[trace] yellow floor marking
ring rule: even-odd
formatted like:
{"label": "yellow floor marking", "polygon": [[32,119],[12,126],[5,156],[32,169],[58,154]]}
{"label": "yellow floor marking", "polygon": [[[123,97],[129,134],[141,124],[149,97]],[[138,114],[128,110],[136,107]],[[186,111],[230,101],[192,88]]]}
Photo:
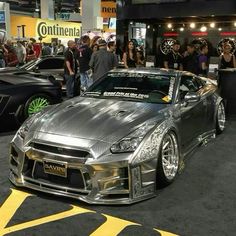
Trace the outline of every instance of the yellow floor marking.
{"label": "yellow floor marking", "polygon": [[[66,211],[51,215],[33,220],[15,225],[8,227],[6,227],[9,222],[14,215],[17,210],[25,200],[27,197],[32,196],[31,194],[13,189],[11,189],[11,194],[2,205],[0,208],[0,236],[10,233],[33,227],[43,224],[48,223],[59,220],[69,217],[81,214],[88,213],[92,213],[96,214],[96,212],[83,208],[73,205],[71,205],[71,209]],[[90,236],[116,236],[124,229],[128,226],[134,225],[141,226],[140,224],[114,217],[105,214],[101,214],[106,218],[106,222],[97,228]],[[158,232],[163,236],[178,236],[174,234],[156,229],[153,229]]]}
{"label": "yellow floor marking", "polygon": [[161,235],[162,236],[178,236],[178,235],[170,233],[171,232],[161,231],[163,230],[153,229],[156,231],[160,233]]}
{"label": "yellow floor marking", "polygon": [[13,189],[11,189],[11,193],[10,195],[0,208],[0,236],[2,231],[3,230],[13,216],[22,203],[24,202],[27,197],[32,196],[32,195],[25,192],[20,191]]}
{"label": "yellow floor marking", "polygon": [[130,221],[123,220],[118,218],[103,214],[102,215],[106,217],[107,221],[103,224],[91,234],[89,235],[92,236],[115,236],[119,234],[122,230],[128,226],[133,225],[139,225],[141,224],[134,223]]}
{"label": "yellow floor marking", "polygon": [[41,218],[16,225],[6,228],[1,231],[0,230],[0,235],[4,235],[5,234],[10,233],[28,228],[37,226],[43,224],[55,221],[69,217],[76,215],[87,213],[96,213],[96,212],[85,209],[75,206],[71,205],[72,207],[72,209],[59,213]]}

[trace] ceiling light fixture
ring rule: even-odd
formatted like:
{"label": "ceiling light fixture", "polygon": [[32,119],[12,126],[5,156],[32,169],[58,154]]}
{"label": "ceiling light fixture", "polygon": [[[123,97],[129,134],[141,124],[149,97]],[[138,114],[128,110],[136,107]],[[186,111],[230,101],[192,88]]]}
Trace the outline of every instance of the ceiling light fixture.
{"label": "ceiling light fixture", "polygon": [[38,3],[38,1],[36,0],[35,11],[35,12],[39,12],[40,11]]}
{"label": "ceiling light fixture", "polygon": [[207,31],[207,27],[203,25],[200,29],[201,32],[206,32]]}
{"label": "ceiling light fixture", "polygon": [[215,28],[215,23],[213,21],[211,24],[210,22],[210,27],[213,28]]}
{"label": "ceiling light fixture", "polygon": [[196,27],[196,24],[194,23],[190,23],[190,28],[192,28],[192,29]]}

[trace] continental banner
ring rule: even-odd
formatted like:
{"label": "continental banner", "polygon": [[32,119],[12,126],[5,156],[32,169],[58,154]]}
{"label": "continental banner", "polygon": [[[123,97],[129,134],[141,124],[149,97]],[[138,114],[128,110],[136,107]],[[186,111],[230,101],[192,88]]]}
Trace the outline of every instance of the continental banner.
{"label": "continental banner", "polygon": [[43,42],[51,42],[52,37],[53,38],[66,38],[70,39],[79,38],[81,35],[81,28],[82,24],[80,23],[69,22],[54,20],[56,21],[30,17],[11,15],[11,34],[13,38],[23,38],[23,32],[21,32],[19,36],[19,30],[24,30],[24,34],[25,38],[30,38],[32,37],[37,39],[37,41],[40,36],[41,37]]}
{"label": "continental banner", "polygon": [[101,17],[106,18],[116,18],[116,1],[112,0],[101,0]]}

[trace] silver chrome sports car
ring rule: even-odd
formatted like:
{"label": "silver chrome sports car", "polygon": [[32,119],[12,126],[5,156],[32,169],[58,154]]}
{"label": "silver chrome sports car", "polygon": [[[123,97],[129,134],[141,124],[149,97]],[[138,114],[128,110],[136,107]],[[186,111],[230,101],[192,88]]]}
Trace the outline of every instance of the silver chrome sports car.
{"label": "silver chrome sports car", "polygon": [[217,88],[207,79],[199,77],[187,72],[159,69],[117,69],[110,72],[91,86],[83,95],[48,108],[41,112],[29,118],[21,127],[11,142],[10,155],[10,180],[16,185],[54,194],[77,198],[88,203],[103,204],[129,204],[155,196],[157,186],[170,184],[176,177],[186,155],[201,143],[223,131],[225,126],[225,114],[222,99],[216,92]]}

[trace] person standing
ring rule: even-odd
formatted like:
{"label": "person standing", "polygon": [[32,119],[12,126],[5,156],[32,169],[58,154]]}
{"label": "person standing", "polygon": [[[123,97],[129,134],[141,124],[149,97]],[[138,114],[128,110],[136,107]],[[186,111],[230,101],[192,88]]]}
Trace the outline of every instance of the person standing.
{"label": "person standing", "polygon": [[116,51],[116,45],[115,41],[110,41],[110,43],[109,41],[107,45],[108,47],[108,51],[112,52],[113,53],[117,52]]}
{"label": "person standing", "polygon": [[5,49],[4,44],[0,43],[0,68],[4,68],[6,63],[5,62],[5,56],[8,52],[6,48]]}
{"label": "person standing", "polygon": [[66,93],[68,98],[71,98],[75,96],[76,95],[75,91],[77,90],[76,87],[76,83],[77,65],[78,67],[76,57],[77,57],[76,52],[76,45],[74,41],[73,40],[69,40],[68,43],[68,47],[65,53],[65,60],[64,69],[66,84]]}
{"label": "person standing", "polygon": [[236,62],[235,57],[231,52],[232,47],[231,46],[229,43],[223,45],[223,51],[219,58],[219,69],[236,68]]}
{"label": "person standing", "polygon": [[25,61],[26,63],[26,58],[27,52],[26,54],[26,49],[20,41],[17,41],[16,52],[17,57],[18,61],[18,66],[20,66],[24,65]]}
{"label": "person standing", "polygon": [[58,47],[56,40],[55,42],[54,40],[51,44],[51,55],[53,56],[57,55]]}
{"label": "person standing", "polygon": [[208,56],[207,58],[208,50],[208,46],[205,44],[204,44],[200,46],[200,54],[198,58],[199,68],[199,72],[198,74],[203,76],[207,76],[208,70]]}
{"label": "person standing", "polygon": [[126,47],[126,52],[124,52],[123,57],[124,64],[125,68],[132,68],[136,67],[137,58],[136,49],[133,41],[129,41],[128,44],[127,49]]}
{"label": "person standing", "polygon": [[137,61],[136,66],[139,67],[145,67],[145,62],[144,55],[142,50],[137,50]]}
{"label": "person standing", "polygon": [[31,43],[33,47],[33,49],[35,53],[36,58],[39,58],[41,55],[41,44],[36,42],[37,41],[33,38],[30,38]]}
{"label": "person standing", "polygon": [[188,44],[187,47],[187,49],[185,53],[184,52],[183,65],[183,70],[191,72],[195,74],[199,73],[198,72],[198,55],[195,50],[195,46],[192,44]]}
{"label": "person standing", "polygon": [[180,47],[180,43],[177,41],[176,40],[172,46],[172,50],[167,54],[165,59],[164,62],[164,66],[166,69],[170,69],[183,70],[183,64],[182,66],[183,61],[182,61],[183,59],[180,53],[179,54]]}
{"label": "person standing", "polygon": [[88,35],[84,35],[81,40],[82,46],[79,48],[78,53],[78,60],[79,64],[80,76],[81,90],[84,91],[92,84],[92,80],[90,78],[88,74],[88,70],[90,69],[89,64],[93,50],[89,47],[90,41],[90,39]]}
{"label": "person standing", "polygon": [[107,44],[105,40],[101,39],[98,41],[99,49],[98,51],[93,53],[90,60],[89,65],[93,72],[93,80],[95,81],[100,78],[110,70],[118,66],[118,61],[117,57],[114,53],[107,51]]}

